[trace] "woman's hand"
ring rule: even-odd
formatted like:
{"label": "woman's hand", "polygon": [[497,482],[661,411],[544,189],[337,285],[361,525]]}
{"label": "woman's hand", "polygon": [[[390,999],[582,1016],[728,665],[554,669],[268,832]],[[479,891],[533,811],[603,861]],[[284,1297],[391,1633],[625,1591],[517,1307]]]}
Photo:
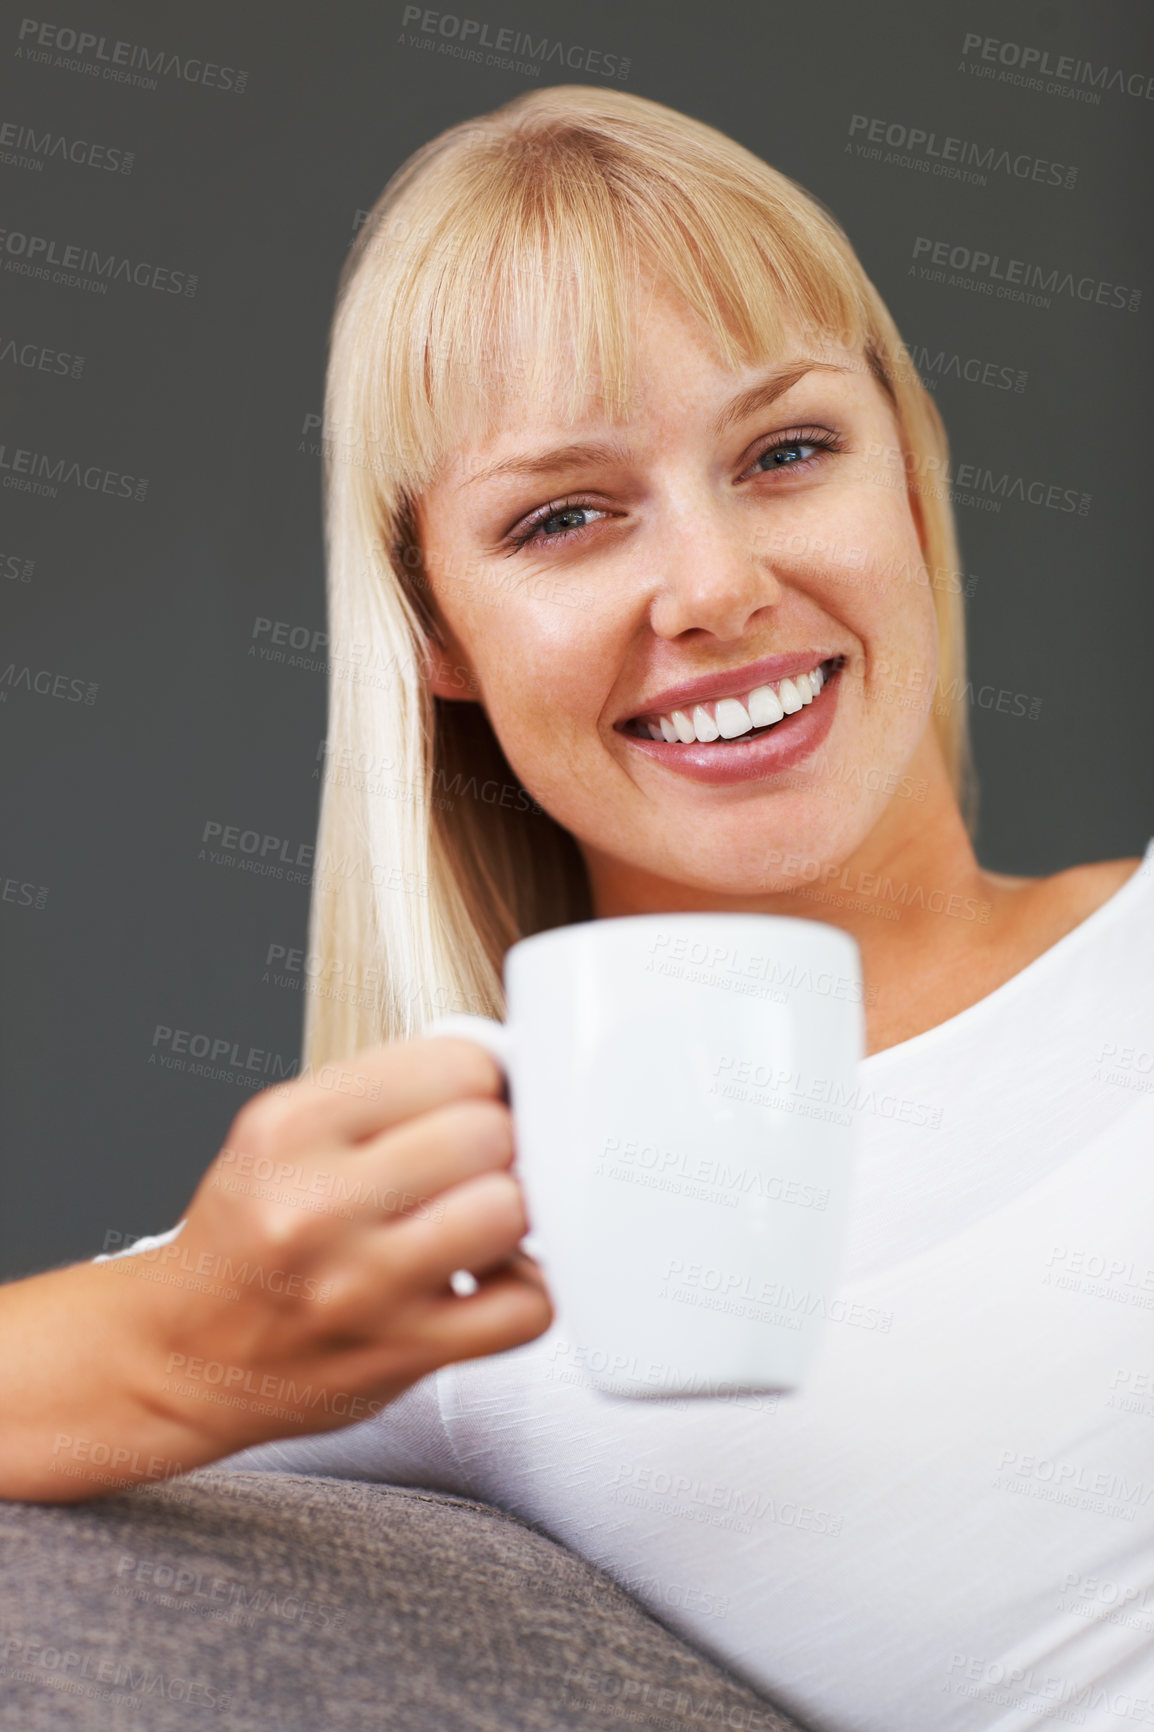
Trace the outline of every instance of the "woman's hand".
{"label": "woman's hand", "polygon": [[[468,1040],[440,1037],[369,1048],[308,1078],[270,1089],[246,1102],[191,1201],[183,1228],[168,1245],[98,1264],[76,1265],[0,1288],[0,1373],[23,1397],[0,1427],[0,1496],[70,1500],[200,1466],[258,1441],[329,1430],[368,1417],[436,1367],[520,1346],[548,1328],[553,1312],[539,1267],[517,1248],[528,1227],[520,1187],[511,1174],[512,1127],[497,1065],[483,1048]],[[475,1275],[476,1291],[460,1297],[449,1281],[458,1269]]]}
{"label": "woman's hand", "polygon": [[[513,1155],[512,1124],[495,1061],[475,1042],[440,1037],[370,1048],[307,1079],[264,1091],[238,1112],[224,1147],[197,1188],[182,1232],[166,1247],[119,1261],[124,1281],[146,1256],[170,1284],[160,1285],[140,1390],[219,1454],[262,1439],[330,1429],[370,1415],[436,1366],[516,1347],[547,1329],[553,1312],[539,1267],[517,1249],[528,1228],[520,1187],[509,1171]],[[466,1298],[453,1291],[449,1276],[462,1268],[475,1274],[478,1288]]]}

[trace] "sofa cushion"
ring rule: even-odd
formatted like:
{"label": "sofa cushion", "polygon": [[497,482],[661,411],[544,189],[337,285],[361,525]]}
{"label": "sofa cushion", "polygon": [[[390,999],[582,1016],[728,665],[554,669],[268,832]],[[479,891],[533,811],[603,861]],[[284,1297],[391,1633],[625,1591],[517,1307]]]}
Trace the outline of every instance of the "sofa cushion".
{"label": "sofa cushion", "polygon": [[795,1732],[798,1725],[673,1633],[585,1561],[509,1514],[450,1494],[328,1478],[208,1470],[79,1506],[0,1502],[0,1727],[13,1732],[107,1732],[122,1727],[173,1732],[213,1725],[239,1732],[551,1732],[635,1726],[670,1729],[713,1727]]}

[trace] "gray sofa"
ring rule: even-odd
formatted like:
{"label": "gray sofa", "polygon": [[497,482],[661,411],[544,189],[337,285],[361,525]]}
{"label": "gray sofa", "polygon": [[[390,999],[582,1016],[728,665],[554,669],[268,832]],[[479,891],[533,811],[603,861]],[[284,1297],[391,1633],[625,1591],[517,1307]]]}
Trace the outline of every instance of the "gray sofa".
{"label": "gray sofa", "polygon": [[0,1502],[0,1726],[7,1732],[186,1732],[211,1725],[237,1732],[580,1732],[628,1726],[685,1732],[707,1726],[755,1732],[799,1732],[798,1724],[665,1627],[608,1579],[553,1540],[496,1508],[448,1494],[319,1477],[206,1469],[167,1483],[76,1506]]}

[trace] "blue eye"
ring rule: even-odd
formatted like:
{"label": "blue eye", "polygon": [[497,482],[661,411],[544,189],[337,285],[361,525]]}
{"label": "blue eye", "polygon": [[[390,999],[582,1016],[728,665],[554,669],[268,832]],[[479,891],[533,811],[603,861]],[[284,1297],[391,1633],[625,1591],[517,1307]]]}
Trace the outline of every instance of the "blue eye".
{"label": "blue eye", "polygon": [[[601,509],[579,501],[560,501],[553,504],[528,523],[523,532],[513,538],[513,552],[535,542],[565,542],[577,537],[589,524],[569,521],[580,515],[587,517]],[[561,524],[560,532],[548,532],[547,525]]]}
{"label": "blue eye", "polygon": [[839,435],[828,430],[814,427],[787,433],[778,437],[760,452],[754,463],[764,474],[776,469],[791,467],[811,462],[817,452],[839,452],[845,447]]}
{"label": "blue eye", "polygon": [[796,441],[786,445],[772,447],[762,453],[758,461],[763,463],[768,457],[774,466],[784,467],[805,459],[803,454],[817,449],[816,445],[809,442]]}
{"label": "blue eye", "polygon": [[576,528],[585,527],[584,523],[565,522],[581,514],[587,514],[591,508],[580,505],[564,507],[552,512],[543,519],[539,519],[535,527],[547,539],[554,538],[554,533],[549,531],[549,525],[561,523],[563,533]]}

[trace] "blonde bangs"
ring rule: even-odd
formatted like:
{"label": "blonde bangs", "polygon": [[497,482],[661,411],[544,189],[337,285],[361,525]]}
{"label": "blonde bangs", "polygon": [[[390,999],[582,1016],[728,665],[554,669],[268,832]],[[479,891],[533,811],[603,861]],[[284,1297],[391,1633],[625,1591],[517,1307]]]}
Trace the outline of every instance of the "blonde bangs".
{"label": "blonde bangs", "polygon": [[[695,314],[730,367],[756,365],[780,355],[789,326],[867,352],[879,338],[860,284],[860,267],[836,225],[817,226],[811,196],[727,140],[724,163],[706,162],[695,141],[616,114],[619,92],[578,90],[581,102],[568,116],[561,102],[567,89],[534,92],[513,105],[444,134],[423,173],[392,182],[364,227],[346,272],[351,285],[342,299],[378,365],[361,377],[367,400],[359,407],[392,448],[397,485],[416,498],[451,451],[490,428],[512,396],[556,402],[560,417],[572,423],[596,404],[610,421],[629,415],[634,383],[633,318],[648,288],[665,286]],[[589,127],[601,104],[618,119],[612,138]],[[646,174],[638,174],[637,150],[647,149]]]}

